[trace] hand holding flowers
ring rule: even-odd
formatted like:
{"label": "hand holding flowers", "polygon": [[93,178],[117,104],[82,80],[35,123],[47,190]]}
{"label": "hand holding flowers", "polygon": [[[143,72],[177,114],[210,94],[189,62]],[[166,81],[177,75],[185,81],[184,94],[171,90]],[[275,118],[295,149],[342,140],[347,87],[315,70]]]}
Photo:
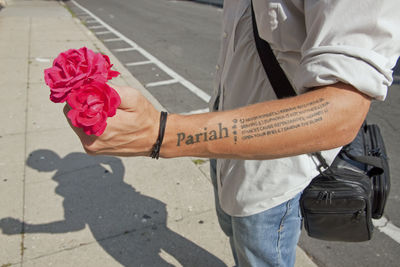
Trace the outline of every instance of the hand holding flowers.
{"label": "hand holding flowers", "polygon": [[[85,151],[91,155],[98,155],[102,154],[106,155],[123,156],[149,156],[158,134],[158,125],[160,113],[154,107],[138,90],[130,87],[123,87],[112,85],[120,97],[121,101],[116,112],[115,116],[107,118],[107,126],[103,133],[99,136],[91,135],[87,135],[82,128],[78,128],[73,125],[73,120],[68,119],[68,121],[80,140]],[[64,110],[64,115],[68,118],[73,108],[69,105],[65,105]]]}
{"label": "hand holding flowers", "polygon": [[73,129],[78,136],[86,152],[93,155],[100,154],[105,154],[123,156],[148,156],[158,135],[158,127],[159,113],[154,107],[138,90],[128,87],[110,86],[106,84],[111,78],[119,76],[118,72],[111,70],[112,66],[108,57],[83,47],[79,49],[71,49],[60,54],[54,61],[52,66],[44,71],[45,81],[50,88],[50,100],[56,103],[67,103],[64,108],[64,113]]}
{"label": "hand holding flowers", "polygon": [[67,102],[71,108],[67,115],[73,126],[81,128],[88,135],[93,134],[99,137],[104,131],[107,124],[106,119],[115,115],[117,109],[121,102],[119,95],[115,90],[106,84],[107,81],[119,75],[119,72],[111,70],[112,65],[109,60],[108,56],[93,52],[92,50],[83,47],[79,49],[71,49],[59,54],[59,55],[54,61],[52,67],[45,70],[45,82],[51,88],[50,100],[56,103],[60,103]]}

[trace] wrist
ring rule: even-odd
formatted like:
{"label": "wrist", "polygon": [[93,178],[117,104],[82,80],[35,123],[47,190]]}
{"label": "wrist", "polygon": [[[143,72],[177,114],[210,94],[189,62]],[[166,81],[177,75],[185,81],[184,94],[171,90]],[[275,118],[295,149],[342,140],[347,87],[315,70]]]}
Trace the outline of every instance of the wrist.
{"label": "wrist", "polygon": [[165,132],[163,144],[160,151],[160,156],[164,158],[168,158],[190,156],[197,156],[206,157],[208,156],[207,149],[207,144],[203,142],[196,142],[196,138],[195,133],[196,133],[207,127],[208,118],[207,114],[187,115],[169,114]]}
{"label": "wrist", "polygon": [[177,132],[182,131],[182,127],[181,122],[186,119],[184,115],[174,114],[168,114],[168,119],[165,130],[164,139],[163,143],[160,149],[160,157],[165,158],[171,158],[175,157],[186,156],[177,144],[176,140]]}
{"label": "wrist", "polygon": [[150,156],[153,158],[158,159],[160,155],[160,149],[162,145],[164,137],[167,119],[168,113],[163,111],[160,112],[159,127],[158,136],[156,141],[152,148]]}

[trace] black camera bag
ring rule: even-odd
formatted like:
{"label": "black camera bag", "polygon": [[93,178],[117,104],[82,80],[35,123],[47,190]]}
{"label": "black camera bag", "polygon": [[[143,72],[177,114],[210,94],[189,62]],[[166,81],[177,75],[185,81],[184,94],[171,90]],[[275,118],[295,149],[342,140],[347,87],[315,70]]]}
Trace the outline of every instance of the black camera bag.
{"label": "black camera bag", "polygon": [[314,178],[310,184],[303,192],[300,202],[305,228],[309,236],[323,240],[338,241],[347,241],[354,242],[363,241],[371,239],[373,230],[373,226],[371,218],[371,197],[372,193],[371,186],[371,180],[367,175],[347,169],[339,169],[331,168]]}

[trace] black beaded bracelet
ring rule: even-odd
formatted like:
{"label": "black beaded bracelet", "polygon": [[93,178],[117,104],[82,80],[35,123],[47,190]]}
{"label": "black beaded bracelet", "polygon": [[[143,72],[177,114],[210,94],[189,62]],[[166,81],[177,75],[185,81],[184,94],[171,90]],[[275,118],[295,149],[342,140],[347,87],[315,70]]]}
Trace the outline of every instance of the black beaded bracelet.
{"label": "black beaded bracelet", "polygon": [[157,159],[159,158],[160,150],[163,140],[166,126],[167,116],[167,112],[161,111],[160,118],[159,132],[157,140],[152,149],[151,155],[149,155],[153,158]]}

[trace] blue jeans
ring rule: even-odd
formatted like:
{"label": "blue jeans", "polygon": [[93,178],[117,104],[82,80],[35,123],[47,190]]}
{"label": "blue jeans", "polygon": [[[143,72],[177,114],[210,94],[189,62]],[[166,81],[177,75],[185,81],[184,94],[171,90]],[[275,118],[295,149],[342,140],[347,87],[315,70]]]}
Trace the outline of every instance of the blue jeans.
{"label": "blue jeans", "polygon": [[282,266],[288,267],[294,266],[295,260],[297,243],[300,235],[302,220],[299,205],[300,194],[288,201],[268,210],[254,215],[242,217],[231,216],[225,213],[221,208],[219,204],[216,176],[216,160],[210,160],[211,166],[210,170],[214,188],[216,209],[219,223],[223,231],[229,238],[236,266],[241,267],[251,267]]}

